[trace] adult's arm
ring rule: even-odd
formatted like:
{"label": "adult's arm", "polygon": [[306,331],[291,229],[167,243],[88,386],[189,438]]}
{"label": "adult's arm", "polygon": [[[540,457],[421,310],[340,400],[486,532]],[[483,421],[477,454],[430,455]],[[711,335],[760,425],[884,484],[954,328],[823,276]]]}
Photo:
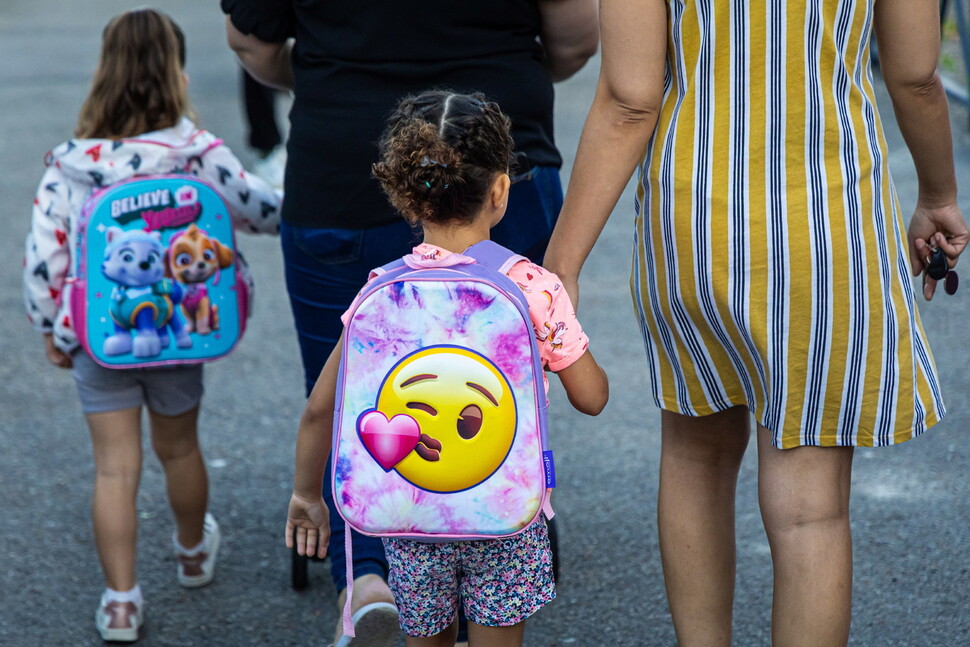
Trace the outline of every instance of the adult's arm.
{"label": "adult's arm", "polygon": [[638,163],[642,158],[655,126],[662,101],[664,73],[666,62],[667,14],[664,0],[602,0],[600,11],[602,50],[599,80],[592,105],[584,126],[561,214],[551,238],[544,264],[561,278],[574,303],[578,306],[578,278],[583,265]]}
{"label": "adult's arm", "polygon": [[545,52],[545,65],[553,81],[556,82],[567,79],[584,66],[588,59],[596,53],[599,39],[599,27],[597,11],[597,0],[539,0],[538,6],[542,19],[540,39]]}
{"label": "adult's arm", "polygon": [[[916,207],[909,228],[910,258],[913,274],[918,275],[923,271],[928,253],[927,246],[940,247],[946,253],[951,268],[970,239],[964,219],[957,203],[957,191],[947,99],[937,68],[940,46],[939,6],[937,0],[879,0],[875,5],[875,28],[879,46],[880,65],[886,86],[892,100],[895,116],[916,168],[919,188]],[[923,296],[931,298],[935,289],[935,281],[927,277]]]}
{"label": "adult's arm", "polygon": [[256,79],[266,85],[284,90],[292,90],[294,85],[291,58],[293,40],[289,39],[282,42],[266,42],[251,34],[244,33],[234,25],[231,16],[226,15],[226,33],[229,46],[236,54],[243,67]]}

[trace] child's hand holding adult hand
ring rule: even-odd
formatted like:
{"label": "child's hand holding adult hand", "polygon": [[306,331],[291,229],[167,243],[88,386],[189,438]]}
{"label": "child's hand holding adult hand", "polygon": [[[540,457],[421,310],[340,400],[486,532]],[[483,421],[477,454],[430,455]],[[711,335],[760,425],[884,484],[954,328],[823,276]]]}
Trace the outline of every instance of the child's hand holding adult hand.
{"label": "child's hand holding adult hand", "polygon": [[315,556],[322,558],[326,556],[330,532],[328,513],[321,495],[314,500],[302,497],[294,492],[291,498],[288,509],[288,516],[285,529],[285,544],[288,549],[296,545],[298,555]]}
{"label": "child's hand holding adult hand", "polygon": [[53,341],[53,335],[47,332],[44,336],[45,354],[48,361],[56,367],[68,369],[72,367],[72,361],[69,355],[57,348]]}

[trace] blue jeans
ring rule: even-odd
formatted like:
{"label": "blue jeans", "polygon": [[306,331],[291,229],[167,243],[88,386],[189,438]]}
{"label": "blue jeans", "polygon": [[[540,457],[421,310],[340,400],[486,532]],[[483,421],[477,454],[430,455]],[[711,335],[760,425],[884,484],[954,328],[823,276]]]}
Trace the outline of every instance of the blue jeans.
{"label": "blue jeans", "polygon": [[563,201],[563,192],[558,168],[552,167],[536,167],[527,172],[513,177],[508,203],[508,208],[504,217],[491,231],[490,238],[496,242],[528,258],[538,264],[542,263],[548,242],[561,210]]}
{"label": "blue jeans", "polygon": [[[402,219],[391,224],[360,230],[297,227],[283,223],[281,233],[285,278],[299,343],[304,371],[306,394],[310,393],[343,328],[340,318],[366,281],[371,270],[408,253],[422,239]],[[562,189],[557,168],[537,167],[513,178],[506,216],[492,231],[492,239],[540,263],[562,204]],[[387,578],[387,565],[381,540],[352,532],[354,578],[371,573]],[[344,537],[344,523],[333,505],[331,487],[325,486],[322,492],[330,513],[331,534],[328,551],[331,559],[331,574],[338,592],[346,588]],[[328,459],[326,475],[330,473],[331,465]]]}

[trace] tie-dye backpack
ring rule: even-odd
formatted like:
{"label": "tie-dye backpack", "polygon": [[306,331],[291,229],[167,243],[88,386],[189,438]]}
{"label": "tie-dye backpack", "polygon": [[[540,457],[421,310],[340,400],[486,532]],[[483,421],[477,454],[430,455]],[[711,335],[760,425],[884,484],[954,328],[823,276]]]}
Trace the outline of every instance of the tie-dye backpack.
{"label": "tie-dye backpack", "polygon": [[[335,506],[348,526],[367,535],[437,541],[499,538],[519,533],[544,514],[552,518],[546,490],[555,486],[554,464],[547,446],[546,400],[541,361],[525,295],[505,274],[521,257],[491,241],[485,241],[437,261],[415,261],[413,255],[380,267],[348,311],[337,386],[334,422],[332,483]],[[351,532],[344,533],[348,590],[343,616],[344,635],[354,636],[350,607],[353,584]]]}
{"label": "tie-dye backpack", "polygon": [[337,509],[348,525],[365,534],[433,541],[494,538],[516,534],[535,521],[547,505],[547,487],[554,487],[554,467],[546,443],[546,402],[541,361],[524,293],[505,274],[521,257],[490,241],[483,241],[461,254],[451,254],[432,267],[406,257],[381,268],[352,306],[346,322],[336,401],[332,484]]}
{"label": "tie-dye backpack", "polygon": [[193,363],[213,360],[230,353],[244,332],[250,298],[251,278],[236,248],[230,214],[220,195],[207,183],[188,174],[138,176],[95,191],[84,202],[76,237],[71,312],[79,342],[96,362],[111,369]]}

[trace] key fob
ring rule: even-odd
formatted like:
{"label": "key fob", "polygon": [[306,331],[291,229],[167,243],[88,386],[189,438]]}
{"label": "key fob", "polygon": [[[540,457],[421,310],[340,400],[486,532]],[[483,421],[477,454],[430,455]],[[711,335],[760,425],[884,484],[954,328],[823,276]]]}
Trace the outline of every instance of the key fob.
{"label": "key fob", "polygon": [[929,264],[926,269],[926,271],[930,278],[938,281],[945,278],[949,269],[946,257],[942,249],[936,248],[932,252]]}

